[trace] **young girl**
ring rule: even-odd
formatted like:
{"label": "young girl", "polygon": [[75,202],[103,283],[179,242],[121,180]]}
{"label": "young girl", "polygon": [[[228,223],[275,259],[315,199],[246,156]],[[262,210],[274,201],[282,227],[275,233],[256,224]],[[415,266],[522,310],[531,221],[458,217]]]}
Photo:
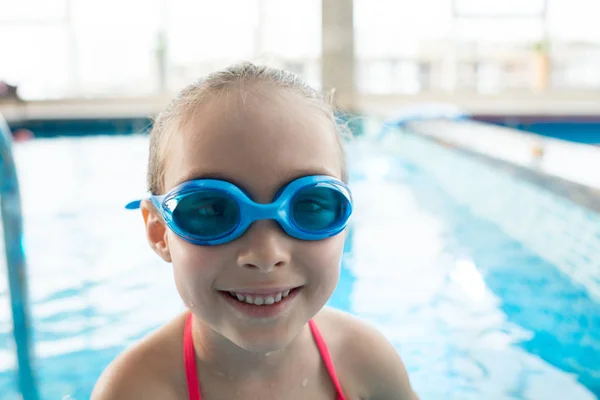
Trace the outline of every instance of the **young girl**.
{"label": "young girl", "polygon": [[150,136],[148,175],[150,198],[129,204],[129,208],[141,208],[150,247],[165,261],[172,263],[176,287],[188,310],[117,358],[104,372],[91,396],[95,400],[140,399],[148,400],[293,399],[416,399],[401,361],[396,352],[380,333],[349,315],[324,307],[338,282],[346,227],[352,207],[341,137],[332,110],[315,91],[288,72],[246,63],[217,72],[183,90],[157,119]]}

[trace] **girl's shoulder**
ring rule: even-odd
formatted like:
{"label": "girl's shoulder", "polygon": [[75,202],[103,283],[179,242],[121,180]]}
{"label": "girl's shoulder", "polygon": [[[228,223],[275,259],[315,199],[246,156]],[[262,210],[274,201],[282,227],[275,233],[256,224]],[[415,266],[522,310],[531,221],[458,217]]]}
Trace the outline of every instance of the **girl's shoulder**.
{"label": "girl's shoulder", "polygon": [[122,353],[106,368],[96,384],[91,399],[95,400],[142,399],[148,400],[159,399],[169,400],[185,398],[186,393],[180,393],[182,388],[185,389],[185,376],[180,367],[183,363],[183,332],[186,313],[177,317]]}
{"label": "girl's shoulder", "polygon": [[342,389],[350,398],[363,399],[399,399],[414,400],[418,398],[412,390],[405,367],[397,351],[381,332],[370,325],[351,315],[335,309],[324,308],[314,319],[330,351]]}

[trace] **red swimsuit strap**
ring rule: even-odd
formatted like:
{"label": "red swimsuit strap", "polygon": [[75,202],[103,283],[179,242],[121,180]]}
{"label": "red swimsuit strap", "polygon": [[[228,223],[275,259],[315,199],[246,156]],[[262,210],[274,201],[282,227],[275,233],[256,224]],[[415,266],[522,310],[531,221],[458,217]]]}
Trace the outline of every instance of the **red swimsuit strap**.
{"label": "red swimsuit strap", "polygon": [[189,400],[201,400],[200,387],[198,378],[196,360],[194,346],[192,336],[192,313],[189,313],[186,320],[184,332],[184,361]]}
{"label": "red swimsuit strap", "polygon": [[338,394],[338,400],[345,400],[345,398],[334,367],[332,359],[327,346],[315,322],[311,319],[309,322],[309,324],[312,334],[318,349],[325,364],[328,372],[332,380],[336,390]]}

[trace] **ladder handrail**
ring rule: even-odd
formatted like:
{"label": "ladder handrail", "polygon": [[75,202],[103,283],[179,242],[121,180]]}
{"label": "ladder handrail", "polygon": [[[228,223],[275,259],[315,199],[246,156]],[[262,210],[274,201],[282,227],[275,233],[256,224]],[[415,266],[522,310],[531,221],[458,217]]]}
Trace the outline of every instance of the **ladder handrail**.
{"label": "ladder handrail", "polygon": [[38,400],[39,396],[32,366],[31,327],[29,311],[25,255],[23,244],[23,229],[20,194],[12,148],[12,135],[4,117],[0,113],[0,209],[8,275],[9,288],[13,321],[13,332],[17,351],[18,371],[18,385],[24,400]]}

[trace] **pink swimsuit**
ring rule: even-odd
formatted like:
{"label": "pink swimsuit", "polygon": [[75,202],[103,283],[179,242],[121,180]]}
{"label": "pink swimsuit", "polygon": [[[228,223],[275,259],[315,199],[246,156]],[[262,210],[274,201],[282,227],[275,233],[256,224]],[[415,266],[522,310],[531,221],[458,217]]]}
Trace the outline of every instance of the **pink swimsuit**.
{"label": "pink swimsuit", "polygon": [[[187,318],[184,333],[184,361],[188,388],[189,400],[201,400],[200,387],[198,379],[194,347],[192,337],[192,314],[190,313]],[[335,371],[333,363],[326,344],[313,320],[309,320],[309,324],[314,340],[336,389],[337,393],[337,400],[345,400],[340,384]]]}

